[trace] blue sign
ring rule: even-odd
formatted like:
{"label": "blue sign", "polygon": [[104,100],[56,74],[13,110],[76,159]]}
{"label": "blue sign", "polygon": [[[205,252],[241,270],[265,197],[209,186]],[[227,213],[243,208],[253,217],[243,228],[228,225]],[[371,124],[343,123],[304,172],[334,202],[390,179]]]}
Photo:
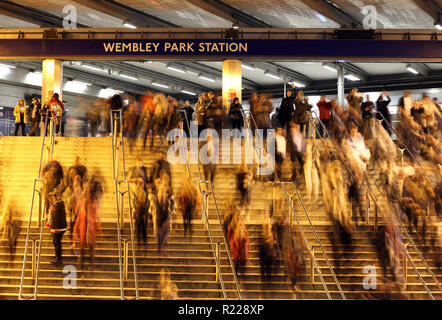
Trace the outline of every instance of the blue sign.
{"label": "blue sign", "polygon": [[0,39],[0,58],[9,59],[18,58],[27,59],[36,58],[93,59],[108,57],[122,58],[127,57],[142,57],[147,59],[157,57],[177,58],[182,57],[205,57],[270,58],[299,59],[312,58],[328,60],[345,59],[370,59],[413,60],[420,59],[435,60],[442,59],[442,41],[404,40],[269,40],[262,39],[240,40],[180,40],[158,39],[21,39]]}

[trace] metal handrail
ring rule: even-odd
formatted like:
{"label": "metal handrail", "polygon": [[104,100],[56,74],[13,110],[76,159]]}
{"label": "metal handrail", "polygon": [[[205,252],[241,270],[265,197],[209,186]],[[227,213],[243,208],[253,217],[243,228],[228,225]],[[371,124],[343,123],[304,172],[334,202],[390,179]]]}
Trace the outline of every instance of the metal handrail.
{"label": "metal handrail", "polygon": [[[343,300],[347,300],[344,293],[330,263],[327,255],[318,236],[307,211],[304,205],[301,197],[295,185],[292,182],[292,185],[297,194],[298,198],[300,201],[316,237],[316,239],[321,248],[323,252],[330,270]],[[306,237],[295,210],[288,194],[284,185],[280,180],[278,176],[276,176],[276,184],[279,184],[280,188],[282,189],[290,208],[292,215],[296,220],[300,229],[303,240],[308,244],[308,240]],[[333,300],[330,294],[327,286],[324,280],[318,264],[315,258],[313,253],[309,249],[309,252],[313,260],[314,265],[321,279],[322,284],[329,300]],[[253,121],[255,128],[257,128],[255,120],[251,112],[248,117]],[[262,139],[261,135],[259,131],[257,132],[261,140]],[[263,146],[267,153],[267,150],[263,142]],[[242,116],[245,117],[244,111]],[[248,123],[247,125],[248,129],[249,127]]]}
{"label": "metal handrail", "polygon": [[[129,182],[126,176],[125,158],[124,143],[124,138],[122,133],[121,136],[122,153],[123,159],[123,183],[125,180],[127,187],[127,193],[129,212],[129,219],[131,238],[132,257],[134,277],[135,288],[136,296],[136,300],[140,299],[139,298],[139,290],[138,285],[137,268],[135,251],[134,240],[134,233],[133,216],[131,204],[130,187]],[[122,111],[120,108],[120,125],[122,131],[123,129],[123,122]],[[122,216],[124,216],[124,211],[121,212]],[[122,198],[122,204],[123,202],[123,196]],[[123,205],[122,208],[123,210]]]}
{"label": "metal handrail", "polygon": [[[44,149],[45,145],[46,133],[48,122],[48,116],[49,110],[47,110],[46,115],[44,128],[42,140],[42,145],[41,149],[39,166],[38,177],[34,179],[33,186],[32,198],[31,200],[30,211],[27,230],[25,244],[24,254],[22,268],[18,299],[21,300],[25,299],[22,293],[23,291],[24,279],[26,263],[28,244],[32,219],[32,215],[34,203],[34,199],[36,190],[36,185],[37,181],[44,181],[44,179],[41,179],[41,173],[43,157]],[[41,240],[42,236],[43,224],[41,221],[38,221],[40,228],[39,246],[38,257],[38,263],[39,265],[39,261],[41,250]],[[37,267],[37,271],[35,284],[34,291],[33,300],[36,300],[37,296],[38,278],[38,266]],[[33,259],[32,266],[34,266],[35,255],[33,253]],[[44,213],[47,208],[44,208]],[[33,252],[36,250],[33,248]]]}
{"label": "metal handrail", "polygon": [[[230,266],[232,271],[239,300],[242,300],[242,296],[240,287],[235,268],[231,257],[229,244],[228,246],[226,235],[227,231],[228,230],[224,230],[224,229],[219,210],[217,203],[213,185],[209,179],[208,183],[211,189],[211,193],[214,201],[215,207],[217,214],[220,227],[221,227],[224,245],[228,258]],[[188,126],[190,135],[190,139],[192,138],[189,121],[186,113],[184,112],[186,122]],[[197,161],[197,166],[199,174],[200,180],[203,181],[201,171],[199,167],[199,161]],[[207,225],[211,224],[207,216],[207,218]],[[198,159],[198,155],[196,153],[196,159]],[[199,184],[200,190],[201,192],[201,187]]]}
{"label": "metal handrail", "polygon": [[[436,300],[435,299],[432,294],[416,267],[403,244],[404,243],[400,243],[400,246],[403,251],[412,265],[418,276],[432,300]],[[367,175],[365,173],[363,185],[367,193],[373,201],[377,209],[381,212],[384,217],[386,216],[376,200],[368,185],[369,180]],[[326,133],[329,138],[335,146],[336,150],[341,152],[343,154],[339,147],[337,143],[332,137],[325,126],[319,118],[317,117],[321,126],[322,126]],[[354,180],[355,178],[351,170],[345,162],[341,160],[341,162],[347,170]],[[319,135],[321,140],[325,145],[324,138]],[[312,123],[310,115],[308,113],[309,121]],[[397,220],[397,216],[393,214],[394,218]],[[315,126],[315,130],[319,131],[318,130]],[[316,117],[318,115],[315,113]]]}
{"label": "metal handrail", "polygon": [[[201,190],[200,182],[203,180],[199,179],[201,180],[197,180],[202,199],[202,208],[203,218],[205,217],[207,224],[209,237],[210,239],[212,252],[214,256],[217,271],[216,275],[217,279],[219,278],[224,299],[226,300],[228,299],[227,295],[220,265],[220,258],[218,253],[219,251],[219,245],[214,243],[207,210],[206,209],[206,202],[205,204],[206,198],[205,191]],[[194,182],[190,168],[189,161],[187,155],[187,148],[188,147],[184,146],[183,131],[180,131],[180,141],[183,147],[186,151],[186,166],[190,181]]]}
{"label": "metal handrail", "polygon": [[120,223],[119,198],[119,190],[118,192],[119,184],[116,175],[116,148],[115,143],[116,139],[115,132],[115,127],[112,110],[110,110],[110,116],[112,136],[112,150],[113,172],[113,178],[115,185],[116,206],[117,216],[117,230],[118,248],[119,260],[120,282],[120,296],[121,300],[124,300],[124,295],[123,274],[123,269],[121,253],[121,240]]}

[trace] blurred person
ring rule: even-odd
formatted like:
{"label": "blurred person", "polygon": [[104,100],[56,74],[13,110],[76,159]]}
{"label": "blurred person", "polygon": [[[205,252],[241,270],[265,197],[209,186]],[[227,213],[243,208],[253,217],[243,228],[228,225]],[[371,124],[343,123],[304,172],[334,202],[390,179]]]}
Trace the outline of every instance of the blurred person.
{"label": "blurred person", "polygon": [[[173,185],[172,180],[172,176],[170,164],[167,160],[165,153],[161,152],[157,154],[157,158],[153,165],[152,170],[151,178],[150,179],[151,183],[154,183],[157,179],[163,177],[161,176],[167,175],[169,180],[169,185],[171,186]],[[140,174],[144,175],[144,173],[142,172]],[[141,170],[143,171],[146,172],[145,170]]]}
{"label": "blurred person", "polygon": [[303,168],[304,170],[304,175],[306,186],[306,193],[309,198],[312,194],[312,190],[313,192],[314,199],[316,199],[319,193],[319,177],[317,168],[316,163],[317,153],[315,145],[313,139],[312,142],[306,144],[305,160]]}
{"label": "blurred person", "polygon": [[[112,114],[112,119],[110,116],[107,125],[107,134],[112,135],[111,129],[113,127],[115,134],[116,137],[118,137],[122,129],[121,127],[120,118],[120,110],[123,111],[123,106],[124,108],[123,101],[121,95],[117,94],[116,94],[106,100],[106,110],[108,114]],[[113,123],[110,122],[113,121]]]}
{"label": "blurred person", "polygon": [[44,179],[43,192],[44,197],[45,201],[45,214],[47,214],[49,207],[49,200],[48,196],[51,192],[56,191],[61,196],[65,190],[66,186],[63,180],[64,176],[62,167],[60,163],[56,160],[52,160],[46,164],[43,168],[41,172],[41,178]]}
{"label": "blurred person", "polygon": [[49,205],[48,216],[45,217],[45,220],[50,229],[53,235],[53,242],[55,250],[55,259],[51,260],[51,263],[59,267],[62,263],[62,239],[63,235],[67,229],[66,212],[64,203],[61,199],[61,195],[56,192],[58,191],[53,191],[48,195],[49,201]]}
{"label": "blurred person", "polygon": [[438,122],[438,118],[440,118],[442,114],[434,103],[432,102],[427,94],[423,94],[422,99],[421,105],[424,111],[425,116],[428,129],[424,132],[427,133],[433,133],[437,130]]}
{"label": "blurred person", "polygon": [[261,282],[267,282],[271,281],[273,267],[277,265],[277,244],[272,231],[272,226],[270,222],[270,218],[268,214],[262,226],[262,237],[260,238],[259,251],[260,270],[261,276]]}
{"label": "blurred person", "polygon": [[237,178],[237,187],[240,192],[240,206],[243,212],[245,210],[245,215],[248,222],[250,219],[249,213],[249,209],[251,198],[252,189],[254,182],[254,175],[253,171],[249,169],[245,163],[239,165],[236,176]]}
{"label": "blurred person", "polygon": [[101,107],[97,104],[93,104],[86,112],[85,117],[88,124],[88,132],[89,136],[93,137],[97,137],[99,127],[102,121],[102,111]]}
{"label": "blurred person", "polygon": [[141,179],[138,179],[136,183],[131,192],[131,200],[132,212],[134,217],[135,223],[135,230],[138,241],[142,241],[146,244],[147,238],[148,212],[149,208],[149,203],[148,194],[146,190],[145,182]]}
{"label": "blurred person", "polygon": [[322,123],[324,124],[325,128],[321,125],[319,127],[320,134],[323,138],[326,134],[325,130],[330,131],[331,125],[330,120],[331,122],[331,114],[332,104],[331,102],[327,102],[326,99],[325,95],[321,95],[320,100],[317,104],[317,106],[319,110],[319,117]]}
{"label": "blurred person", "polygon": [[[382,120],[382,125],[391,137],[392,132],[391,125],[391,114],[388,108],[389,103],[390,104],[391,100],[388,94],[385,90],[383,90],[376,102],[376,110],[381,114],[377,114],[376,116],[378,120]],[[385,100],[384,98],[385,95]]]}
{"label": "blurred person", "polygon": [[374,163],[381,171],[385,170],[387,162],[390,160],[394,161],[398,158],[398,153],[397,146],[391,138],[389,133],[379,122],[375,120],[373,128],[373,141],[371,145],[370,151],[372,156],[371,159]]}
{"label": "blurred person", "polygon": [[425,139],[421,132],[423,128],[417,123],[416,123],[411,115],[407,115],[404,111],[400,111],[400,121],[397,128],[397,135],[400,140],[415,157],[421,153],[421,142]]}
{"label": "blurred person", "polygon": [[67,172],[66,177],[66,187],[70,189],[70,192],[74,191],[73,190],[73,182],[77,175],[80,176],[80,184],[82,185],[84,182],[86,178],[87,174],[87,168],[83,165],[80,162],[80,158],[76,155],[73,166],[70,167]]}
{"label": "blurred person", "polygon": [[0,233],[7,241],[8,248],[9,254],[11,259],[14,259],[17,245],[17,241],[19,236],[22,223],[20,216],[15,203],[11,201],[5,208],[0,222]]}
{"label": "blurred person", "polygon": [[[213,140],[210,133],[206,136],[208,148],[207,149],[207,156],[210,161],[207,163],[202,163],[204,178],[205,181],[211,183],[209,184],[213,184],[216,174],[216,165],[211,159],[212,155],[214,155],[215,149],[214,141]],[[200,141],[200,151],[204,142]]]}
{"label": "blurred person", "polygon": [[342,172],[340,161],[336,159],[332,159],[330,166],[327,168],[328,172],[328,180],[331,192],[332,203],[331,212],[333,219],[337,220],[343,223],[348,224],[349,216],[347,206],[346,188]]}
{"label": "blurred person", "polygon": [[41,119],[40,110],[41,112],[41,104],[39,99],[37,98],[33,98],[32,101],[31,105],[29,109],[29,116],[31,128],[27,135],[30,136],[34,136],[37,129],[39,128]]}
{"label": "blurred person", "polygon": [[361,103],[363,102],[363,98],[361,93],[359,92],[357,88],[353,88],[347,96],[346,99],[350,108],[354,109],[358,115],[361,115]]}
{"label": "blurred person", "polygon": [[189,138],[191,137],[190,126],[189,128],[190,123],[192,120],[192,115],[194,112],[195,111],[190,104],[188,100],[186,100],[183,110],[185,114],[186,115],[182,114],[183,128],[184,131]]}
{"label": "blurred person", "polygon": [[250,96],[249,100],[250,110],[249,108],[250,114],[250,126],[249,124],[250,130],[251,130],[253,135],[255,135],[256,124],[256,120],[251,120],[253,119],[251,118],[256,119],[258,102],[258,94],[255,92],[253,92]]}
{"label": "blurred person", "polygon": [[221,130],[223,127],[223,116],[222,101],[222,97],[217,97],[213,92],[209,92],[208,95],[209,100],[208,104],[207,115],[208,127],[209,127],[217,131],[220,136],[221,134]]}
{"label": "blurred person", "polygon": [[170,187],[167,183],[162,183],[157,190],[158,210],[156,214],[156,233],[158,245],[158,252],[162,252],[163,247],[167,241],[170,232],[171,226],[171,218],[174,213],[175,208],[174,205],[173,195],[172,191]]}
{"label": "blurred person", "polygon": [[225,202],[223,208],[224,208],[223,219],[223,233],[224,231],[226,238],[231,222],[233,221],[239,217],[239,211],[236,205],[233,204],[233,200],[229,197]]}
{"label": "blurred person", "polygon": [[143,149],[145,149],[147,140],[150,136],[150,150],[153,146],[154,122],[154,116],[156,107],[154,101],[154,94],[149,89],[146,93],[139,98],[139,102],[141,106],[141,115],[139,121],[139,126],[138,130],[140,134],[143,139]]}
{"label": "blurred person", "polygon": [[146,189],[147,185],[151,183],[152,183],[151,178],[149,175],[149,172],[147,168],[144,164],[142,158],[138,157],[136,160],[136,162],[135,166],[129,168],[127,179],[129,181],[131,188],[131,193],[132,191],[132,187],[136,188],[139,181],[143,186],[143,189]]}
{"label": "blurred person", "polygon": [[[292,175],[291,177],[292,181],[295,181],[298,175],[297,171],[302,172],[304,167],[304,157],[306,150],[306,142],[300,130],[300,125],[295,123],[291,121],[288,125],[289,128],[288,141],[290,153],[292,165]],[[299,171],[297,168],[298,165]],[[297,160],[297,164],[295,163]]]}
{"label": "blurred person", "polygon": [[304,97],[304,91],[300,90],[297,95],[295,99],[295,107],[296,107],[293,114],[293,121],[297,124],[299,124],[301,133],[305,136],[307,135],[308,129],[307,130],[309,120],[308,116],[306,112],[308,112],[312,109],[312,105],[309,104],[308,97]]}
{"label": "blurred person", "polygon": [[267,136],[267,130],[271,128],[270,118],[270,114],[273,108],[272,104],[267,94],[262,94],[262,92],[259,96],[258,102],[256,106],[254,118],[256,123],[257,129],[262,129],[263,131],[263,136],[264,140]]}
{"label": "blurred person", "polygon": [[170,278],[170,273],[163,268],[161,269],[160,280],[160,294],[161,300],[176,300],[178,296],[178,289],[175,283],[172,282]]}
{"label": "blurred person", "polygon": [[333,214],[333,198],[329,176],[331,171],[331,156],[328,148],[324,148],[320,154],[320,158],[321,159],[317,158],[318,162],[317,166],[319,173],[321,190],[325,209],[327,214]]}
{"label": "blurred person", "polygon": [[24,99],[19,99],[17,104],[14,109],[13,114],[15,118],[15,123],[14,136],[17,136],[18,134],[19,129],[21,128],[21,135],[23,136],[27,135],[25,134],[25,130],[27,121],[27,107],[25,103]]}
{"label": "blurred person", "polygon": [[278,120],[281,126],[281,128],[288,129],[287,125],[292,119],[294,111],[294,106],[296,95],[293,95],[291,90],[287,90],[286,95],[286,97],[282,99],[279,111],[277,115]]}
{"label": "blurred person", "polygon": [[278,117],[280,111],[280,107],[276,107],[274,112],[271,117],[271,126],[274,130],[275,129],[278,127],[282,127],[281,123],[279,122]]}
{"label": "blurred person", "polygon": [[195,216],[197,212],[197,208],[201,205],[201,201],[200,197],[201,197],[195,185],[189,178],[183,181],[182,190],[180,197],[180,201],[182,210],[183,220],[184,236],[187,237],[187,235],[192,236],[192,220]]}
{"label": "blurred person", "polygon": [[237,223],[231,224],[228,233],[227,238],[229,245],[233,261],[235,266],[235,270],[238,275],[242,274],[246,265],[248,264],[250,248],[249,239],[248,233],[245,226],[238,216]]}
{"label": "blurred person", "polygon": [[342,262],[346,260],[342,258],[347,254],[353,252],[355,239],[353,234],[355,230],[353,224],[348,220],[344,220],[338,219],[331,217],[333,225],[333,235],[329,236],[331,241],[333,250],[332,252],[333,258],[335,262],[336,274],[340,274],[341,272]]}
{"label": "blurred person", "polygon": [[232,129],[236,129],[240,131],[242,130],[243,126],[243,120],[244,122],[243,115],[243,110],[238,97],[235,97],[230,107],[228,115],[232,125]]}
{"label": "blurred person", "polygon": [[411,98],[410,91],[408,90],[404,92],[404,96],[399,99],[398,104],[399,110],[401,110],[403,111],[405,115],[410,116],[411,114],[411,110],[413,106],[414,102],[412,96]]}
{"label": "blurred person", "polygon": [[275,144],[276,148],[275,157],[275,169],[273,177],[274,182],[282,179],[282,164],[284,160],[286,157],[286,147],[285,130],[281,128],[277,128],[275,134]]}
{"label": "blurred person", "polygon": [[74,230],[73,238],[74,248],[80,248],[80,252],[79,261],[82,268],[86,250],[88,248],[92,265],[95,261],[95,250],[97,233],[98,235],[101,231],[100,214],[102,195],[103,197],[103,190],[101,184],[95,178],[93,175],[85,182],[81,205],[78,214]]}
{"label": "blurred person", "polygon": [[61,134],[61,122],[65,105],[59,98],[59,94],[58,93],[54,93],[50,99],[48,103],[48,108],[50,113],[51,119],[52,119],[56,120],[54,122],[55,128],[53,128],[54,132],[55,135]]}
{"label": "blurred person", "polygon": [[125,134],[127,138],[129,146],[129,151],[132,152],[133,147],[136,142],[137,134],[138,136],[138,131],[140,115],[137,111],[136,104],[133,102],[129,104],[128,108],[124,113],[123,115],[124,127]]}
{"label": "blurred person", "polygon": [[198,127],[198,137],[205,128],[206,130],[207,124],[207,116],[208,108],[203,95],[200,95],[197,103],[195,106],[196,120]]}
{"label": "blurred person", "polygon": [[72,235],[74,231],[74,227],[82,204],[83,188],[83,187],[80,175],[76,175],[74,179],[69,198],[68,203],[68,210],[70,218],[70,229]]}
{"label": "blurred person", "polygon": [[372,139],[373,136],[372,129],[374,122],[373,114],[374,108],[374,104],[370,99],[369,95],[366,95],[366,101],[361,104],[362,114],[363,124],[362,135],[363,135],[365,139]]}

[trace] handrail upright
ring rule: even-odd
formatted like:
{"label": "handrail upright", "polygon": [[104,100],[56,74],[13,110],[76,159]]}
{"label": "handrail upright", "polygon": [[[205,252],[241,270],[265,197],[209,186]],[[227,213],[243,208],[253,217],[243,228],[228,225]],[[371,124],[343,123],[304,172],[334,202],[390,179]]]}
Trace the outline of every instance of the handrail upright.
{"label": "handrail upright", "polygon": [[[129,211],[130,221],[129,220],[130,227],[131,239],[132,255],[133,267],[135,287],[136,296],[136,300],[140,299],[139,298],[139,290],[137,272],[136,257],[135,252],[134,237],[133,214],[132,212],[130,192],[130,186],[126,176],[125,158],[124,143],[124,139],[123,134],[120,135],[122,152],[123,162],[123,181],[125,181],[127,185],[127,194]],[[123,128],[122,115],[122,111],[120,108],[120,128]],[[124,216],[124,210],[120,213]],[[123,198],[122,201],[123,204]]]}
{"label": "handrail upright", "polygon": [[117,218],[117,230],[118,248],[119,260],[120,282],[120,299],[124,301],[124,298],[123,271],[121,248],[121,233],[120,224],[119,191],[118,172],[116,172],[116,148],[119,146],[116,146],[115,127],[114,118],[112,110],[110,110],[111,129],[112,133],[112,150],[113,172],[113,178],[115,185],[116,206]]}

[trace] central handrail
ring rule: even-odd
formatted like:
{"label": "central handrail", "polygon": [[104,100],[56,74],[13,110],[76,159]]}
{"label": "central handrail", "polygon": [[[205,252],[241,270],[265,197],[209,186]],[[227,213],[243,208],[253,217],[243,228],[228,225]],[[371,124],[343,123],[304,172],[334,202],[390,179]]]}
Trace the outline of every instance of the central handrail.
{"label": "central handrail", "polygon": [[[317,242],[320,246],[333,277],[337,287],[340,293],[343,300],[346,300],[346,297],[343,291],[330,263],[327,255],[318,236],[307,211],[304,205],[301,197],[295,185],[292,182],[292,185],[301,203],[305,213],[315,234]],[[276,184],[279,184],[280,188],[282,189],[290,208],[291,214],[296,220],[302,236],[305,243],[310,244],[304,232],[295,210],[288,194],[284,185],[276,174]],[[308,248],[309,252],[322,283],[327,296],[329,300],[333,300],[330,294],[327,286],[324,280],[318,264],[316,259],[313,253],[310,248]],[[257,126],[255,120],[252,113],[249,113],[249,117],[253,122],[255,129]],[[244,119],[246,119],[245,114],[243,110],[241,110]],[[249,124],[245,121],[247,127],[251,132]],[[256,131],[261,139],[262,139],[260,131]],[[263,146],[267,153],[267,150],[263,142]],[[256,149],[256,145],[254,144],[254,145]]]}
{"label": "central handrail", "polygon": [[[23,295],[23,290],[25,271],[26,266],[27,252],[31,226],[34,201],[36,189],[36,184],[38,180],[43,182],[46,180],[41,178],[42,163],[46,137],[46,132],[48,123],[49,115],[49,110],[47,110],[46,113],[44,129],[42,137],[42,143],[40,157],[39,165],[38,178],[35,178],[33,184],[32,198],[31,200],[30,211],[27,229],[23,261],[21,275],[19,291],[18,298],[20,300],[24,300]],[[39,266],[41,250],[41,244],[42,232],[44,224],[42,222],[39,217],[37,225],[40,229],[39,239],[38,262],[37,261],[36,280],[34,286],[34,294],[32,298],[33,300],[37,300],[38,276]],[[33,251],[32,260],[33,258],[32,265],[34,268],[35,255]],[[44,214],[46,210],[46,204],[44,207]],[[51,143],[53,140],[51,137]],[[35,248],[32,250],[35,251]]]}
{"label": "central handrail", "polygon": [[[227,294],[225,288],[224,280],[222,274],[220,263],[220,258],[217,252],[216,246],[213,239],[208,213],[206,210],[206,202],[205,204],[206,198],[205,191],[201,190],[200,183],[203,181],[201,180],[196,180],[198,183],[199,192],[200,192],[202,200],[202,212],[207,222],[208,232],[211,244],[211,247],[214,258],[215,259],[216,267],[219,278],[224,299],[228,300]],[[195,181],[192,177],[192,175],[187,155],[186,153],[186,166],[190,181],[195,182]],[[187,147],[188,146],[184,146],[183,131],[180,131],[180,140],[183,148],[185,148],[187,154]],[[182,112],[186,113],[184,110],[180,110]]]}
{"label": "central handrail", "polygon": [[[412,265],[419,278],[421,282],[424,286],[428,294],[432,300],[436,300],[435,299],[416,267],[414,263],[408,253],[407,250],[402,242],[400,242],[400,247]],[[362,186],[366,189],[367,195],[369,195],[376,207],[382,214],[385,218],[386,216],[376,200],[368,184],[369,180],[367,175],[365,173],[364,180]],[[328,130],[320,119],[314,111],[320,125],[322,126],[324,131],[335,146],[336,150],[342,153],[344,159],[346,157],[334,139],[333,139]],[[348,166],[347,163],[338,157],[340,161],[344,166],[353,179],[356,180],[351,170]],[[323,137],[318,132],[321,141],[325,146],[326,144]],[[310,114],[307,114],[311,125],[313,123]],[[393,212],[392,216],[397,220],[396,216]],[[315,130],[318,131],[318,127],[314,126]]]}
{"label": "central handrail", "polygon": [[[122,240],[121,236],[120,215],[124,216],[124,212],[120,213],[119,198],[119,189],[121,183],[126,183],[128,197],[129,207],[131,242],[133,267],[135,290],[135,300],[139,300],[139,294],[136,259],[135,255],[133,218],[130,200],[130,189],[129,182],[126,177],[125,166],[124,138],[123,135],[122,110],[119,109],[120,132],[115,133],[115,126],[117,126],[117,119],[114,119],[114,112],[110,109],[110,115],[112,135],[113,178],[115,185],[116,206],[117,216],[117,225],[118,247],[119,260],[120,280],[120,296],[121,300],[125,300],[124,293],[124,274],[127,267],[126,258],[122,264],[121,249],[121,244]],[[118,143],[121,144],[123,161],[123,180],[118,180],[118,167],[116,163],[119,149]],[[118,141],[117,135],[120,135],[120,141]]]}
{"label": "central handrail", "polygon": [[[224,230],[224,229],[219,210],[217,203],[213,185],[209,178],[207,182],[211,188],[211,192],[218,218],[219,223],[222,231],[223,240],[230,266],[232,271],[239,300],[242,300],[242,296],[240,287],[239,283],[234,264],[231,257],[230,248],[228,244],[226,236],[228,230]],[[184,112],[186,123],[188,127],[190,135],[190,141],[192,138],[192,134],[190,125],[188,117],[186,112]],[[197,166],[199,174],[200,181],[203,181],[202,175],[199,166],[198,154],[195,154],[195,158],[197,161]],[[208,226],[210,223],[209,218],[207,220]],[[201,192],[201,187],[199,184],[199,186]],[[198,141],[198,136],[197,139]]]}

